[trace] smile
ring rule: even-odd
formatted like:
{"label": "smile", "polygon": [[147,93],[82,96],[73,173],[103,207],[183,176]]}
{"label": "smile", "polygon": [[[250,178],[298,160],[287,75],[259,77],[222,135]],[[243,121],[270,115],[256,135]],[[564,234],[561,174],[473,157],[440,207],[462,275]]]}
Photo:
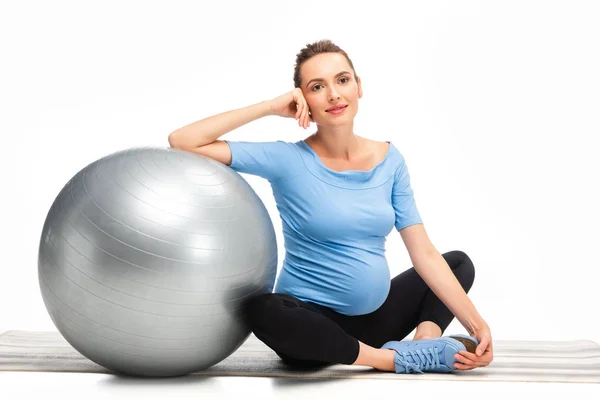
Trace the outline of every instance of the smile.
{"label": "smile", "polygon": [[330,110],[327,110],[325,111],[331,114],[338,115],[343,113],[347,107],[347,105],[343,107]]}

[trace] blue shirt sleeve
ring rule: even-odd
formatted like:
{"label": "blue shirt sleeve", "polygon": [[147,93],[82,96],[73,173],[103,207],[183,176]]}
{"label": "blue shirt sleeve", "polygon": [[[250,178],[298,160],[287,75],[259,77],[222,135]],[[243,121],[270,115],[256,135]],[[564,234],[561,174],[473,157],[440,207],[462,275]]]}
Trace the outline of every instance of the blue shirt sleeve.
{"label": "blue shirt sleeve", "polygon": [[290,169],[290,163],[298,155],[294,151],[290,143],[282,141],[268,142],[260,142],[230,141],[226,140],[230,148],[232,156],[230,167],[237,172],[260,176],[272,182],[284,176]]}
{"label": "blue shirt sleeve", "polygon": [[394,177],[394,182],[392,190],[392,203],[395,213],[395,226],[397,230],[400,230],[411,225],[422,223],[421,217],[416,205],[413,191],[410,184],[410,176],[403,156],[400,164],[396,169]]}

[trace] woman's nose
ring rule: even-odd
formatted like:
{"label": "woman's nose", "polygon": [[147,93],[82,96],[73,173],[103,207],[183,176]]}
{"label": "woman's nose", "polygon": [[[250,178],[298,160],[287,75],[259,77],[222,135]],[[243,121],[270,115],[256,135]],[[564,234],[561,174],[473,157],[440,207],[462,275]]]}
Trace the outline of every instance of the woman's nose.
{"label": "woman's nose", "polygon": [[336,91],[332,90],[330,91],[329,97],[330,101],[333,101],[340,98],[339,94]]}

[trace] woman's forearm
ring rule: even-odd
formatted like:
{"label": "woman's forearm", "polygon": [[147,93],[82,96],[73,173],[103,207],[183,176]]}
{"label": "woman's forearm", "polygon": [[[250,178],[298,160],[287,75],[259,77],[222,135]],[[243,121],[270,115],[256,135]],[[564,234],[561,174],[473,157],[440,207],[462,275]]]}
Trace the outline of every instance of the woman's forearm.
{"label": "woman's forearm", "polygon": [[196,148],[213,142],[226,133],[248,123],[265,116],[272,114],[268,100],[259,103],[238,109],[233,110],[214,115],[187,125],[172,132],[168,138],[170,146],[183,149]]}
{"label": "woman's forearm", "polygon": [[419,263],[414,265],[416,271],[436,295],[448,308],[461,323],[470,334],[479,329],[484,327],[486,323],[480,315],[455,276],[444,258],[438,253],[432,253],[432,255],[423,259]]}

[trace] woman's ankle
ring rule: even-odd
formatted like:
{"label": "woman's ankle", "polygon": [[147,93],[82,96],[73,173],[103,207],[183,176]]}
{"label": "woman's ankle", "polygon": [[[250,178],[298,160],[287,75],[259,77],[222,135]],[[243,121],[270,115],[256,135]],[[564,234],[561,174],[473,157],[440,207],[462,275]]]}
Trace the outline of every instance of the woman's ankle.
{"label": "woman's ankle", "polygon": [[415,335],[412,340],[421,340],[437,338],[436,336],[420,335],[419,336]]}
{"label": "woman's ankle", "polygon": [[418,340],[434,338],[440,337],[442,334],[442,330],[438,325],[431,321],[423,321],[417,326],[415,334],[412,340]]}
{"label": "woman's ankle", "polygon": [[369,366],[381,371],[395,371],[394,357],[396,353],[394,350],[388,349],[380,349],[374,348],[359,341],[359,354],[353,365],[358,365]]}

